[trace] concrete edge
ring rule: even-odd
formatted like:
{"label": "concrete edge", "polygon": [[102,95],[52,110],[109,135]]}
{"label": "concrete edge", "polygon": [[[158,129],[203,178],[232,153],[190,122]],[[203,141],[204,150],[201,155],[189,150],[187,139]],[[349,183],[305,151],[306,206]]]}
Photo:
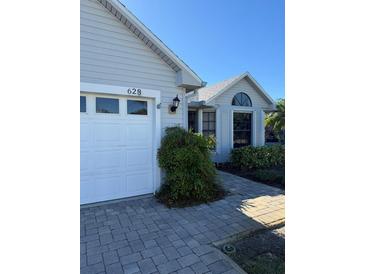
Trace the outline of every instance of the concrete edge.
{"label": "concrete edge", "polygon": [[271,225],[264,226],[259,228],[255,228],[241,232],[235,234],[225,238],[221,240],[212,242],[212,245],[216,247],[218,249],[219,246],[232,241],[241,239],[263,231],[272,230],[280,227],[284,225],[285,225],[285,219],[282,219],[270,224]]}
{"label": "concrete edge", "polygon": [[227,255],[223,253],[220,249],[216,248],[216,251],[219,257],[224,260],[228,262],[234,269],[236,271],[241,274],[249,274],[241,268],[238,264]]}
{"label": "concrete edge", "polygon": [[133,200],[138,200],[150,198],[155,196],[151,193],[152,194],[147,194],[136,196],[124,198],[117,199],[105,201],[93,203],[88,204],[84,204],[80,205],[80,209],[84,209],[96,207],[101,206],[123,202]]}

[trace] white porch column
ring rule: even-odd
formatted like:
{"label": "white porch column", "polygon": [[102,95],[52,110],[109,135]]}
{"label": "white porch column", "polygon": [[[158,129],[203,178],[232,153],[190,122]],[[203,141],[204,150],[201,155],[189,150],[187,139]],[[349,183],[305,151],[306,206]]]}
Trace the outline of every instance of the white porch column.
{"label": "white porch column", "polygon": [[199,133],[203,133],[203,109],[198,109],[198,131]]}
{"label": "white porch column", "polygon": [[219,105],[217,105],[215,106],[216,110],[216,153],[219,154],[220,154],[221,150],[221,116],[221,111]]}
{"label": "white porch column", "polygon": [[257,117],[258,119],[257,123],[258,127],[257,132],[258,133],[257,140],[258,140],[257,144],[258,146],[262,146],[265,145],[265,113],[263,110],[259,110],[258,113]]}
{"label": "white porch column", "polygon": [[183,126],[187,131],[188,129],[188,98],[185,94],[184,92],[183,94],[183,98],[182,96],[183,100]]}
{"label": "white porch column", "polygon": [[251,142],[252,146],[256,146],[259,145],[257,141],[257,127],[258,121],[261,119],[257,117],[258,115],[257,116],[257,112],[255,109],[252,113],[252,138]]}

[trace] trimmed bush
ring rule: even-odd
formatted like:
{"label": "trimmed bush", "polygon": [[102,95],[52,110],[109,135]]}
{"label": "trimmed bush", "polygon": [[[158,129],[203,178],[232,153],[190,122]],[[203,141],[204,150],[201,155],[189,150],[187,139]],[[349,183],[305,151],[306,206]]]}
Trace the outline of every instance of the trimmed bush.
{"label": "trimmed bush", "polygon": [[200,134],[195,134],[178,127],[166,128],[166,134],[162,140],[160,148],[158,152],[158,158],[160,167],[165,170],[165,181],[157,195],[160,200],[169,206],[184,205],[201,202],[206,202],[214,199],[219,195],[220,191],[219,186],[215,183],[216,171],[214,165],[210,158],[210,148],[216,144],[211,138],[206,138]]}
{"label": "trimmed bush", "polygon": [[268,146],[256,147],[250,146],[244,147],[237,149],[233,149],[231,153],[231,161],[234,167],[241,169],[246,169],[250,170],[255,169],[263,169],[277,167],[284,167],[285,163],[285,151],[284,146],[280,145],[274,145],[272,146]]}
{"label": "trimmed bush", "polygon": [[279,170],[275,169],[262,169],[264,170],[259,169],[254,171],[253,172],[252,176],[254,177],[253,179],[258,181],[261,182],[268,183],[272,183],[279,184],[283,186],[285,185],[285,172],[283,169]]}

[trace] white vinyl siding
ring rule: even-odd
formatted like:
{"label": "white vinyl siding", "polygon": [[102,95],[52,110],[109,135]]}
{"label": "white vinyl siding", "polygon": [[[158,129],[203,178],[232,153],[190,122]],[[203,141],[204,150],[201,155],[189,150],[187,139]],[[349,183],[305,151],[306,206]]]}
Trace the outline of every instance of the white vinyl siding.
{"label": "white vinyl siding", "polygon": [[[259,146],[264,144],[263,140],[264,130],[263,120],[264,116],[262,109],[268,108],[272,107],[260,93],[247,79],[243,79],[209,103],[210,105],[214,105],[220,109],[217,119],[221,125],[220,133],[217,133],[217,150],[214,156],[214,160],[218,162],[225,162],[229,160],[229,156],[232,148],[233,132],[232,124],[233,114],[234,111],[246,111],[252,114],[252,127],[251,144]],[[252,107],[232,106],[232,99],[238,92],[244,92],[249,96],[252,102]]]}
{"label": "white vinyl siding", "polygon": [[224,105],[230,105],[232,104],[232,100],[235,95],[240,92],[243,92],[247,94],[250,98],[252,102],[252,107],[255,108],[265,108],[272,107],[256,89],[253,85],[248,82],[247,79],[244,78],[232,87],[216,98],[215,98],[214,102],[215,104]]}
{"label": "white vinyl siding", "polygon": [[183,107],[180,107],[175,114],[169,114],[168,107],[177,93],[182,100],[185,89],[176,87],[176,73],[159,57],[132,33],[100,4],[95,0],[81,0],[80,29],[80,81],[90,83],[134,87],[158,90],[161,90],[161,119],[162,131],[169,126],[184,125]]}

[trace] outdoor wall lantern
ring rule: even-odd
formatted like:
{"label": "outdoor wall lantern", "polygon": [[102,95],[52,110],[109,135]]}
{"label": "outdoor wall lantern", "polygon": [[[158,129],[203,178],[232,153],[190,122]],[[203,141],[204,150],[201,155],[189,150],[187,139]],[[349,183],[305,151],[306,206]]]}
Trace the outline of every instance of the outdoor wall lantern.
{"label": "outdoor wall lantern", "polygon": [[170,111],[173,113],[175,113],[177,108],[178,108],[180,101],[178,97],[178,95],[175,95],[177,96],[173,99],[173,103],[170,107]]}

